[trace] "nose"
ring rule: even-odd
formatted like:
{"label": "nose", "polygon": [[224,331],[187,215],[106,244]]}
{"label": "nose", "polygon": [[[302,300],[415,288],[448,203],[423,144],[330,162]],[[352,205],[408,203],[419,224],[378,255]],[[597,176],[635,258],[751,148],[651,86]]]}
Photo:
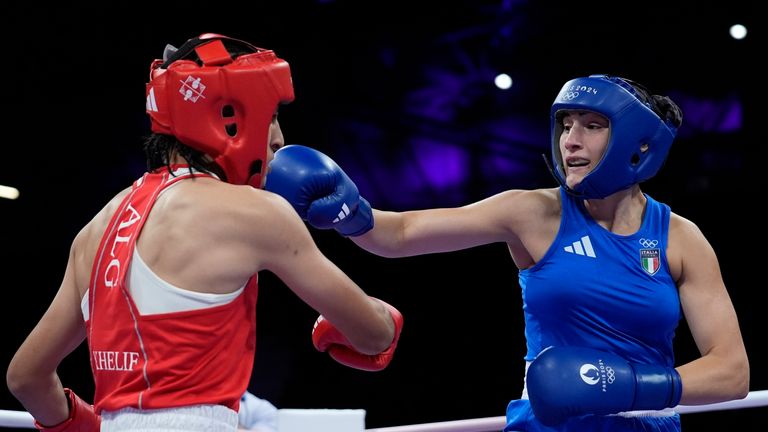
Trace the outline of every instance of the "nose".
{"label": "nose", "polygon": [[564,146],[567,150],[572,151],[582,147],[582,135],[580,131],[580,128],[574,125],[568,131],[564,131],[561,139],[564,140]]}
{"label": "nose", "polygon": [[278,151],[279,149],[285,146],[283,139],[273,139],[271,143],[270,144],[271,150],[274,152]]}
{"label": "nose", "polygon": [[270,149],[274,152],[285,146],[285,142],[284,137],[280,128],[276,123],[271,127],[270,134],[270,139],[269,146],[270,144]]}

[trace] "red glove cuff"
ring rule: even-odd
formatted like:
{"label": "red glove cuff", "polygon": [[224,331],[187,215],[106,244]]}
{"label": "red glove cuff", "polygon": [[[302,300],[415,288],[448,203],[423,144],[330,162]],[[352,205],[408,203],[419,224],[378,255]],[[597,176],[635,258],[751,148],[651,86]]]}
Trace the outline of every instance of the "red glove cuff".
{"label": "red glove cuff", "polygon": [[64,391],[68,401],[69,409],[69,417],[65,420],[57,425],[48,427],[43,425],[36,421],[33,423],[38,430],[48,432],[98,432],[100,429],[100,416],[96,415],[92,406],[81,399],[70,388],[65,388]]}
{"label": "red glove cuff", "polygon": [[380,353],[372,355],[363,354],[355,350],[345,336],[329,322],[320,316],[316,322],[313,331],[313,345],[320,351],[327,351],[332,358],[338,362],[352,368],[368,371],[379,371],[385,369],[392,360],[403,326],[403,316],[397,309],[383,301],[377,299],[388,309],[393,320],[395,328],[394,337],[389,347]]}
{"label": "red glove cuff", "polygon": [[347,338],[332,324],[321,315],[317,319],[313,327],[312,334],[312,339],[314,347],[320,352],[324,352],[332,345],[338,344],[341,345],[350,346],[351,344]]}

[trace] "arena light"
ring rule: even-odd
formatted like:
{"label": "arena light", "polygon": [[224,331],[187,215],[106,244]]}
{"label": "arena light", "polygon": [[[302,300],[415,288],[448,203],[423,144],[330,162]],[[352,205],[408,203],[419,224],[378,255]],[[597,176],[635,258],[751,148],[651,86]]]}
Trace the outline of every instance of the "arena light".
{"label": "arena light", "polygon": [[505,73],[501,73],[495,77],[494,82],[499,89],[506,90],[512,87],[513,81],[509,75]]}
{"label": "arena light", "polygon": [[731,26],[729,32],[731,36],[735,39],[739,40],[745,38],[747,34],[747,29],[744,25],[738,24],[734,24],[736,25]]}
{"label": "arena light", "polygon": [[13,187],[8,186],[0,185],[0,198],[3,198],[13,200],[17,199],[19,196],[19,190]]}

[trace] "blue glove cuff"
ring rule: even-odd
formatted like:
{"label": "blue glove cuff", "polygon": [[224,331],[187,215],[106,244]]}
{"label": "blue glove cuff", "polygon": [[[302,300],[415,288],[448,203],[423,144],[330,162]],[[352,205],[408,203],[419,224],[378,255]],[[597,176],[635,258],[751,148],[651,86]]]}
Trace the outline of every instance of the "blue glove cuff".
{"label": "blue glove cuff", "polygon": [[342,235],[350,237],[358,236],[364,234],[372,229],[374,225],[374,221],[371,207],[368,201],[362,197],[360,197],[357,209],[349,216],[340,222],[335,228]]}
{"label": "blue glove cuff", "polygon": [[636,383],[635,400],[632,408],[636,410],[656,410],[670,407],[674,407],[679,404],[682,394],[682,382],[679,374],[674,368],[655,365],[634,364],[631,366],[635,369]]}

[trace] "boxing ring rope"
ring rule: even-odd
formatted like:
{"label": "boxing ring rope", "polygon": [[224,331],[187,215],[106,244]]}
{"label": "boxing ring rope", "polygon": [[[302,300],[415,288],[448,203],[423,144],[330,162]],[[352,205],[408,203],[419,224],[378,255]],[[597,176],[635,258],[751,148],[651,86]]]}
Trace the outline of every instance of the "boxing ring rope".
{"label": "boxing ring rope", "polygon": [[[364,432],[489,432],[502,430],[505,425],[505,416],[491,417],[431,423],[369,429]],[[738,409],[768,406],[768,390],[752,391],[743,399],[711,404],[690,406],[680,405],[675,408],[678,413],[683,414]],[[0,410],[0,428],[21,428],[34,429],[32,416],[24,411]]]}
{"label": "boxing ring rope", "polygon": [[[420,424],[372,429],[367,429],[366,432],[488,432],[501,431],[507,423],[504,416],[481,418],[433,423]],[[681,414],[737,409],[768,406],[768,390],[752,391],[743,399],[711,404],[690,406],[684,405],[678,405],[674,410]]]}
{"label": "boxing ring rope", "polygon": [[25,411],[0,410],[0,427],[11,428],[11,427],[20,428],[27,428],[34,429],[33,418],[30,414]]}

